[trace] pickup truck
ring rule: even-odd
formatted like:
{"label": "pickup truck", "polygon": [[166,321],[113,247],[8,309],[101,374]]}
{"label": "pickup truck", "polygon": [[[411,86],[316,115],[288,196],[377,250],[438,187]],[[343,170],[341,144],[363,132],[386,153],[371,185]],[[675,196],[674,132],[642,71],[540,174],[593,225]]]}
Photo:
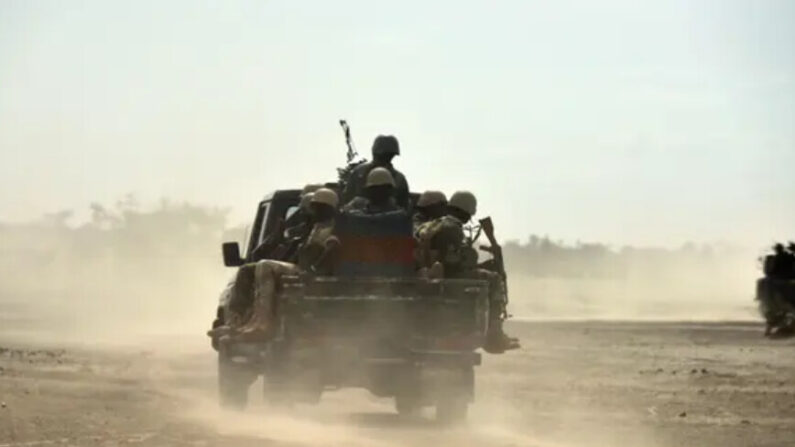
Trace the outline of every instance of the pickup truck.
{"label": "pickup truck", "polygon": [[[282,277],[276,298],[276,334],[262,340],[235,341],[213,336],[212,344],[218,353],[219,396],[222,407],[245,408],[251,385],[262,375],[265,401],[279,405],[318,402],[323,392],[348,387],[363,387],[376,396],[394,399],[396,410],[402,415],[416,414],[424,407],[435,406],[437,420],[450,423],[465,419],[469,404],[474,401],[474,369],[482,361],[477,349],[483,345],[489,319],[488,286],[483,280],[429,279],[417,275],[413,258],[414,243],[410,219],[404,214],[384,218],[341,214],[336,218],[335,233],[341,242],[338,266],[332,276],[318,276],[309,272]],[[243,256],[237,243],[224,243],[223,250],[225,266],[234,267],[259,261],[251,256],[258,246],[275,231],[283,231],[282,222],[299,208],[300,190],[278,190],[259,202]],[[224,326],[231,284],[222,292],[213,328]]]}

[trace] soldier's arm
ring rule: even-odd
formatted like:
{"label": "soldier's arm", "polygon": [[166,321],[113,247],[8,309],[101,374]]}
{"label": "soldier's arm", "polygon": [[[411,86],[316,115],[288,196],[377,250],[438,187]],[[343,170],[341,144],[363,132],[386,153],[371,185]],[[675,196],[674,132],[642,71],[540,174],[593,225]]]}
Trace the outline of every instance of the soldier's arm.
{"label": "soldier's arm", "polygon": [[409,187],[405,177],[402,173],[400,174],[401,180],[398,186],[398,191],[396,195],[396,200],[398,205],[403,208],[408,210],[410,203]]}
{"label": "soldier's arm", "polygon": [[353,183],[355,182],[353,173],[349,178],[342,193],[341,200],[342,203],[349,203],[351,199],[355,196]]}

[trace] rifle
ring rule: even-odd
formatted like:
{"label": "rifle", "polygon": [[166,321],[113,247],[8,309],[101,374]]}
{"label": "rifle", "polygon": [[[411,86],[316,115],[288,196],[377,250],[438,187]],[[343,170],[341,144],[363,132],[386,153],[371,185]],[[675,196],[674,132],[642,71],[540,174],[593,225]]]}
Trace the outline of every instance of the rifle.
{"label": "rifle", "polygon": [[507,287],[507,276],[504,263],[502,248],[495,238],[493,223],[491,217],[486,217],[479,220],[481,230],[486,236],[489,242],[490,246],[481,245],[480,249],[491,253],[493,257],[493,264],[496,271],[502,279],[504,296],[503,318],[507,317],[508,292]]}
{"label": "rifle", "polygon": [[365,162],[364,159],[356,160],[359,156],[352,138],[349,125],[348,125],[346,120],[339,120],[339,123],[344,133],[347,148],[346,157],[346,165],[341,168],[337,168],[338,175],[338,179],[340,186],[340,190],[343,191],[347,183],[349,177],[355,167]]}

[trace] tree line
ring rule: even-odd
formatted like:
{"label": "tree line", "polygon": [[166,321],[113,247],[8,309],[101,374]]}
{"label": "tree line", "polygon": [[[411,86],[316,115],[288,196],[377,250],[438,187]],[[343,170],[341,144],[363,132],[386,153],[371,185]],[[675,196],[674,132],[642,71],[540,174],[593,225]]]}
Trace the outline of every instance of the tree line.
{"label": "tree line", "polygon": [[[95,203],[90,206],[88,221],[74,224],[74,212],[66,211],[48,214],[35,221],[24,223],[0,222],[0,274],[12,282],[20,280],[12,276],[24,271],[50,275],[51,281],[75,271],[93,268],[113,274],[144,274],[154,266],[175,272],[185,268],[221,269],[219,244],[226,240],[243,241],[246,226],[230,225],[226,209],[165,200],[154,206],[143,207],[133,198],[127,197],[109,206]],[[754,259],[741,249],[727,245],[686,243],[677,248],[611,247],[603,243],[566,242],[554,240],[547,236],[531,235],[526,241],[507,241],[502,248],[510,274],[538,277],[579,278],[623,278],[637,274],[670,276],[685,271],[704,271],[742,264],[752,266]]]}

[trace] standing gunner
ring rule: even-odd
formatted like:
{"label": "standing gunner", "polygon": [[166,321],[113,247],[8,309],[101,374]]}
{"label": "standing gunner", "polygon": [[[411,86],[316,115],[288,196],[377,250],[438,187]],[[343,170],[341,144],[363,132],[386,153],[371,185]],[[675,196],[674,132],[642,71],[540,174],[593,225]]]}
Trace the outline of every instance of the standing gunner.
{"label": "standing gunner", "polygon": [[407,210],[409,206],[409,188],[405,176],[392,166],[392,159],[396,156],[400,154],[400,150],[398,141],[394,136],[388,135],[380,135],[373,141],[372,152],[372,161],[364,163],[358,166],[352,171],[342,196],[342,203],[348,203],[356,197],[363,195],[368,174],[375,168],[379,167],[384,168],[389,171],[394,181],[394,195],[397,205]]}

